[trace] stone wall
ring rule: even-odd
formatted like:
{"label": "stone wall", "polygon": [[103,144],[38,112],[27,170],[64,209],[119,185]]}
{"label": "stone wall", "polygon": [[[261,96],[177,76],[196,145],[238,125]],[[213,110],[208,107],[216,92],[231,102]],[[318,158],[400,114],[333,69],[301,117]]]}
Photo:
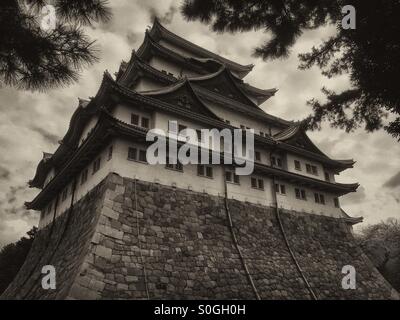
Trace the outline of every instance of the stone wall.
{"label": "stone wall", "polygon": [[[233,200],[227,201],[233,224],[233,230],[242,253],[242,260],[234,243],[223,198],[159,185],[120,177],[111,173],[99,186],[76,204],[70,213],[57,219],[53,227],[49,226],[40,232],[24,265],[17,277],[4,294],[2,298],[76,299],[256,299],[244,267],[245,262],[257,290],[262,299],[311,299],[310,294],[289,252],[273,209]],[[355,243],[347,225],[340,220],[328,217],[283,211],[280,217],[290,246],[313,290],[320,299],[382,299],[397,298],[396,293],[377,271]],[[40,269],[43,264],[53,264],[57,271],[57,290],[45,291],[40,288]],[[357,290],[345,290],[341,288],[342,267],[349,264],[357,270]]]}

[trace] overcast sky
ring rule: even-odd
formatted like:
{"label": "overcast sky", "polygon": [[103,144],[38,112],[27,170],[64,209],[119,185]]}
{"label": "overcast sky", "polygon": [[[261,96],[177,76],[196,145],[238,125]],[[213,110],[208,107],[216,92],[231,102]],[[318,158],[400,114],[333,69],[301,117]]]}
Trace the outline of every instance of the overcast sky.
{"label": "overcast sky", "polygon": [[[251,56],[253,48],[263,42],[269,36],[261,31],[241,34],[214,34],[208,27],[197,22],[185,22],[178,9],[179,1],[165,0],[161,1],[151,0],[139,1],[113,0],[111,5],[114,16],[109,23],[87,29],[87,33],[96,40],[100,51],[100,62],[83,71],[79,82],[66,88],[52,90],[46,93],[35,93],[6,88],[0,89],[0,185],[0,246],[18,239],[34,225],[38,223],[39,213],[25,210],[23,206],[24,201],[31,201],[38,191],[27,187],[27,181],[33,177],[43,151],[53,153],[68,127],[71,116],[77,106],[78,97],[85,98],[96,95],[104,70],[109,70],[112,74],[117,71],[122,59],[129,60],[132,49],[137,49],[143,40],[145,28],[151,24],[153,15],[157,15],[166,27],[181,36],[212,51],[243,64],[255,63],[255,68],[244,80],[263,89],[275,87],[279,89],[275,96],[261,106],[265,111],[289,120],[298,120],[310,113],[310,109],[305,102],[311,98],[322,98],[320,90],[322,86],[338,90],[348,88],[346,76],[328,80],[322,76],[317,68],[306,71],[298,70],[297,54],[306,51],[328,36],[334,30],[328,27],[304,34],[294,49],[289,59],[281,61],[265,62]],[[361,130],[348,134],[325,125],[322,130],[308,134],[319,147],[331,157],[343,159],[354,158],[357,162],[354,169],[347,170],[338,177],[339,182],[359,182],[361,185],[357,193],[344,196],[341,202],[344,209],[352,216],[363,216],[365,221],[362,225],[379,222],[390,217],[400,217],[400,144],[383,131],[370,134]]]}

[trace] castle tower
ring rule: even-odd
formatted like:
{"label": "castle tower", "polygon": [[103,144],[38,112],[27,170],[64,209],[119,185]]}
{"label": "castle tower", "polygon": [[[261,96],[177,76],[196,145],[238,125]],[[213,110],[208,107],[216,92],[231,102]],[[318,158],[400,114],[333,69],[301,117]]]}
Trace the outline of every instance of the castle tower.
{"label": "castle tower", "polygon": [[[38,195],[25,206],[41,212],[38,235],[22,268],[2,297],[12,299],[100,299],[104,298],[151,299],[219,298],[272,299],[395,298],[394,291],[354,242],[350,227],[363,219],[350,217],[340,208],[339,197],[357,189],[358,185],[335,182],[335,175],[354,166],[354,161],[330,159],[309,139],[301,123],[281,119],[265,112],[258,106],[275,95],[277,89],[259,89],[242,80],[252,69],[254,65],[242,65],[213,53],[182,38],[168,30],[155,20],[139,49],[133,52],[129,62],[122,62],[114,78],[106,71],[101,85],[94,99],[80,100],[68,130],[54,154],[45,153],[29,186],[41,189]],[[189,127],[201,135],[201,129],[254,130],[254,172],[250,175],[236,175],[234,165],[149,164],[146,157],[148,130],[156,128],[175,135],[178,141],[183,142],[180,132]],[[41,286],[41,270],[44,265],[54,265],[57,276],[56,290],[44,290]],[[352,265],[357,273],[357,289],[347,290],[342,288],[342,267]],[[202,149],[212,148],[203,141]]]}

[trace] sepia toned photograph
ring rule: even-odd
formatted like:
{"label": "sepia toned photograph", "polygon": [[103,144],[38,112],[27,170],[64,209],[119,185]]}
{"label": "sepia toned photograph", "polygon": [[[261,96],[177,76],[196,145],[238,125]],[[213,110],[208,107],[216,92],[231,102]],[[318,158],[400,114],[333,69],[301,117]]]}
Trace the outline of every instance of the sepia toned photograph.
{"label": "sepia toned photograph", "polygon": [[[365,1],[221,0],[110,1],[100,0],[2,0],[0,10],[0,300],[98,300],[159,300],[148,312],[149,317],[177,316],[183,318],[212,315],[249,316],[252,300],[400,300],[400,95],[398,75],[400,71],[400,2],[396,0]],[[191,301],[192,305],[176,304],[172,301]]]}

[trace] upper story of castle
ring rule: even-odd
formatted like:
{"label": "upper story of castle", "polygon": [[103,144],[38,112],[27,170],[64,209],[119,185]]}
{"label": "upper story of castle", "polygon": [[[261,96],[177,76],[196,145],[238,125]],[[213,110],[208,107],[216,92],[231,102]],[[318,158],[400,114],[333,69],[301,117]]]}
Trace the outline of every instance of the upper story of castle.
{"label": "upper story of castle", "polygon": [[[353,166],[354,160],[334,160],[322,152],[308,137],[301,123],[282,119],[269,114],[261,109],[260,105],[275,95],[276,88],[259,89],[242,80],[253,68],[252,64],[242,65],[211,52],[169,31],[156,19],[151,29],[146,31],[144,41],[137,51],[133,51],[129,61],[122,62],[114,78],[106,71],[102,83],[95,97],[88,100],[79,100],[78,106],[71,119],[69,128],[54,154],[45,153],[37,168],[36,173],[29,186],[43,189],[32,202],[27,203],[28,208],[43,210],[58,195],[62,194],[65,188],[73,179],[82,180],[82,175],[88,175],[87,168],[103,165],[111,157],[116,157],[115,151],[125,143],[125,151],[121,150],[121,158],[110,170],[117,171],[124,166],[121,161],[129,159],[129,142],[136,143],[134,150],[138,151],[145,142],[146,131],[155,128],[170,131],[169,120],[177,121],[179,131],[186,128],[200,129],[253,129],[255,134],[255,171],[259,176],[274,177],[293,186],[293,193],[302,197],[303,186],[329,194],[334,201],[339,196],[356,190],[358,184],[343,184],[335,182],[335,175]],[[96,162],[100,153],[104,154],[100,164]]]}

